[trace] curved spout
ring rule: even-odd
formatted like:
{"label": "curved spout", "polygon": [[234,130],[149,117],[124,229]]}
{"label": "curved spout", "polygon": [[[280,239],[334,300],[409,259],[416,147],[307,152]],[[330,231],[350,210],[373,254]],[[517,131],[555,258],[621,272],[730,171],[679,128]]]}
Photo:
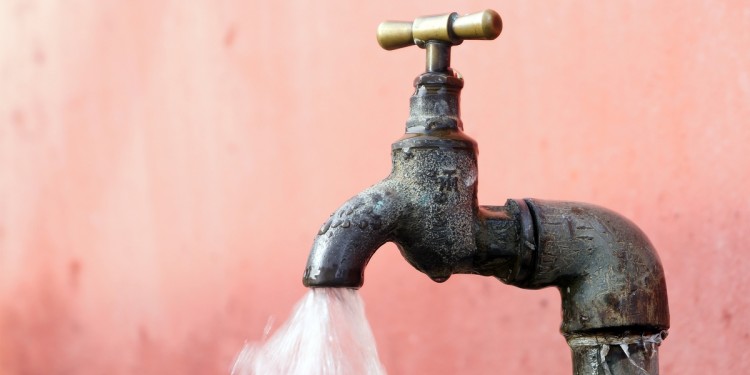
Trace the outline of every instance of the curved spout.
{"label": "curved spout", "polygon": [[362,272],[373,253],[386,242],[394,242],[410,264],[436,281],[443,282],[453,273],[471,273],[477,249],[474,233],[475,215],[478,209],[476,198],[477,167],[476,160],[476,143],[462,132],[459,114],[459,94],[464,82],[451,71],[443,73],[425,73],[415,80],[415,92],[411,99],[410,116],[406,123],[406,135],[392,145],[393,168],[389,177],[346,202],[323,226],[314,243],[302,283],[309,287],[340,287],[359,288],[363,282]]}
{"label": "curved spout", "polygon": [[364,269],[374,252],[385,243],[391,240],[392,235],[402,211],[401,205],[394,180],[388,178],[357,195],[346,202],[324,223],[316,237],[309,256],[302,283],[308,287],[335,287],[358,288],[362,286]]}

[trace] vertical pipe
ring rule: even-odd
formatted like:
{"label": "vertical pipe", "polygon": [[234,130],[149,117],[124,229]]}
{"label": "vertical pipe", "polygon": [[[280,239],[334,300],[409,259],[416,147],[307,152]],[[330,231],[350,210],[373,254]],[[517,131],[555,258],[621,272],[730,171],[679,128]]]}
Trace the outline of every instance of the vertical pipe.
{"label": "vertical pipe", "polygon": [[426,72],[446,72],[450,65],[451,45],[443,42],[433,41],[429,41],[425,43],[426,57]]}
{"label": "vertical pipe", "polygon": [[658,347],[666,333],[659,333],[654,335],[635,335],[621,336],[599,335],[568,337],[568,343],[572,350],[573,370],[574,375],[659,375],[658,358]]}

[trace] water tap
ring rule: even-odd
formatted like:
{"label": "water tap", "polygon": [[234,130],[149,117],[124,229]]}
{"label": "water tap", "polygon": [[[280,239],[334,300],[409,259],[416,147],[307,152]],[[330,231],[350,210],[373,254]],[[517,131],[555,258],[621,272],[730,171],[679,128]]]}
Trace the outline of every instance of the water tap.
{"label": "water tap", "polygon": [[[614,355],[598,360],[602,350],[591,352],[593,346],[632,347],[624,358],[631,360],[646,354],[646,341],[658,346],[670,326],[665,279],[659,258],[645,234],[629,220],[610,210],[585,203],[547,201],[535,199],[510,199],[501,206],[479,206],[477,199],[477,143],[464,133],[460,113],[460,95],[464,79],[450,67],[451,48],[467,40],[494,40],[502,30],[501,18],[494,10],[462,16],[455,13],[417,18],[411,22],[383,22],[377,29],[377,41],[387,51],[414,45],[426,50],[426,70],[415,79],[404,136],[391,145],[392,170],[389,176],[345,202],[320,228],[314,241],[303,277],[304,286],[355,288],[362,287],[365,267],[376,250],[387,242],[395,243],[406,260],[415,268],[437,282],[444,282],[453,274],[461,273],[495,277],[504,283],[527,289],[558,287],[562,297],[563,320],[561,328],[573,351],[575,374],[595,374],[607,365],[607,371],[617,368]],[[644,355],[638,367],[653,366]]]}

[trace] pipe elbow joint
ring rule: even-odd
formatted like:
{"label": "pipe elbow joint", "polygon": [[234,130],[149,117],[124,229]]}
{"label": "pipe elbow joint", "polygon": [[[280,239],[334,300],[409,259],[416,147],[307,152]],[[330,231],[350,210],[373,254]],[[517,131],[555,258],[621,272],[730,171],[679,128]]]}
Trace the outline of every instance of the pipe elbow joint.
{"label": "pipe elbow joint", "polygon": [[669,328],[669,316],[665,277],[659,257],[645,234],[629,220],[611,210],[588,204],[527,199],[534,221],[537,252],[533,277],[523,287],[533,289],[556,285],[562,295],[563,319],[561,330],[565,335],[594,331],[627,330],[656,333]]}

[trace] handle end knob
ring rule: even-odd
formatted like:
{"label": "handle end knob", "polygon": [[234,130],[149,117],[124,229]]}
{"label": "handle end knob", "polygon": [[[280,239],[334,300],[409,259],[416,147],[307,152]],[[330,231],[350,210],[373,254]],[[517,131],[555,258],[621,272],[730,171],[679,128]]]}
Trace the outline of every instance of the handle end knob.
{"label": "handle end knob", "polygon": [[494,40],[499,36],[502,30],[502,21],[500,15],[493,10],[489,9],[480,12],[457,17],[452,24],[452,28],[453,32],[458,38],[468,40]]}
{"label": "handle end knob", "polygon": [[386,50],[393,50],[409,46],[414,44],[413,31],[413,22],[395,21],[383,21],[378,27],[376,34],[379,45]]}

